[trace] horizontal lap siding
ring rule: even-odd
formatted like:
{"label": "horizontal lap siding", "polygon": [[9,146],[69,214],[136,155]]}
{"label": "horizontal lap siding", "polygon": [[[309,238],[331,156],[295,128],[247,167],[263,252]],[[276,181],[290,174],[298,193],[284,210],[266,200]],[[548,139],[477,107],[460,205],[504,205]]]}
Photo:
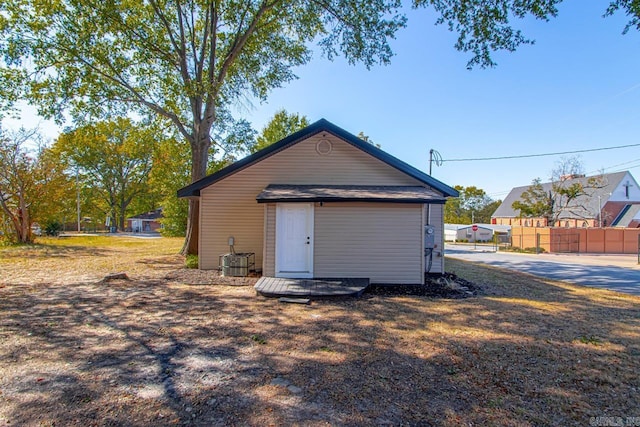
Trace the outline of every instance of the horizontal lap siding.
{"label": "horizontal lap siding", "polygon": [[[435,226],[435,240],[437,247],[433,249],[432,258],[432,265],[429,271],[431,273],[444,273],[444,247],[442,246],[444,241],[444,230],[443,209],[444,205],[440,204],[432,204],[430,207],[430,224]],[[426,224],[429,224],[429,218],[426,212],[425,214]],[[428,265],[429,264],[425,264],[425,272]],[[429,208],[425,205],[425,211]]]}
{"label": "horizontal lap siding", "polygon": [[266,276],[275,276],[275,247],[276,211],[276,204],[270,204],[272,203],[266,205],[265,210],[265,236],[264,269],[263,274]]}
{"label": "horizontal lap siding", "polygon": [[216,269],[219,265],[219,255],[229,252],[228,238],[234,237],[234,252],[256,252],[256,267],[260,268],[262,261],[262,238],[264,221],[263,216],[263,206],[258,206],[255,201],[242,196],[242,192],[237,192],[232,189],[224,189],[224,202],[218,202],[219,194],[214,193],[213,197],[201,197],[202,209],[203,214],[200,219],[201,231],[200,253],[199,257],[201,269]]}
{"label": "horizontal lap siding", "polygon": [[[200,254],[200,269],[218,269],[218,256],[229,251],[228,238],[232,235],[235,239],[235,252],[256,252],[256,268],[263,268],[265,274],[274,270],[274,256],[263,259],[263,252],[266,244],[264,240],[265,214],[264,206],[256,202],[255,197],[269,184],[315,184],[338,185],[421,185],[418,181],[341,140],[328,134],[324,137],[319,134],[271,156],[206,188],[201,191]],[[322,155],[316,151],[316,144],[321,138],[331,141],[333,148],[330,154]],[[275,210],[272,219],[275,228]]]}
{"label": "horizontal lap siding", "polygon": [[423,279],[421,252],[422,246],[422,205],[381,204],[377,203],[325,203],[323,207],[316,205],[315,218],[314,273],[316,277],[358,277],[369,278],[372,283],[405,284],[421,284]]}

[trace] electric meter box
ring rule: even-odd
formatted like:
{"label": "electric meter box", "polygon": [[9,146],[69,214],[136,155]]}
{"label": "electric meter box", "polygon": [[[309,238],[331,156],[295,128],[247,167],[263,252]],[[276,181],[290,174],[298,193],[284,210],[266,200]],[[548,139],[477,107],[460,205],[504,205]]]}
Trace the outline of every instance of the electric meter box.
{"label": "electric meter box", "polygon": [[433,249],[435,246],[435,227],[430,225],[426,225],[425,227],[424,234],[424,245],[425,249]]}

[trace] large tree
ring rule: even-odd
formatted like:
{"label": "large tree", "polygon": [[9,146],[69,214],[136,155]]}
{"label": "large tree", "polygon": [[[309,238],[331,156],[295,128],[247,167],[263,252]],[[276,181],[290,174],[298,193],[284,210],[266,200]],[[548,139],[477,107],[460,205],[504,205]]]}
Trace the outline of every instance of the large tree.
{"label": "large tree", "polygon": [[603,176],[599,175],[585,178],[584,167],[579,157],[560,158],[552,171],[550,183],[542,184],[540,178],[534,179],[532,183],[512,205],[513,209],[519,211],[519,216],[526,218],[544,218],[548,226],[555,226],[561,217],[567,217],[585,219],[593,217],[593,213],[589,209],[592,195],[607,184]]}
{"label": "large tree", "polygon": [[[0,3],[0,55],[6,64],[0,71],[0,108],[22,97],[38,104],[43,115],[61,118],[64,111],[69,111],[77,119],[129,114],[132,110],[140,114],[158,114],[170,120],[189,145],[191,153],[191,181],[205,176],[214,127],[230,119],[229,107],[250,94],[263,101],[271,90],[295,78],[293,68],[307,63],[311,56],[310,42],[316,41],[329,60],[341,53],[352,63],[360,62],[369,67],[377,63],[387,63],[392,55],[388,42],[405,23],[399,0],[58,0],[5,0]],[[433,7],[440,15],[438,22],[459,33],[456,49],[473,53],[469,65],[492,66],[491,52],[502,49],[514,50],[519,44],[531,42],[510,24],[510,19],[530,16],[543,20],[555,16],[559,0],[413,0],[414,7]],[[197,249],[198,200],[191,200],[185,252],[195,253]],[[640,9],[637,0],[615,0],[606,13],[622,9],[631,17],[629,26],[639,26]]]}
{"label": "large tree", "polygon": [[69,187],[69,183],[62,169],[48,149],[44,147],[36,129],[29,130],[23,129],[15,131],[4,131],[0,128],[0,216],[8,227],[9,236],[18,243],[29,243],[33,241],[31,227],[34,222],[48,219],[52,214],[52,208]]}
{"label": "large tree", "polygon": [[[308,62],[311,57],[310,42],[318,41],[326,56],[332,58],[342,52],[351,63],[362,62],[368,67],[378,63],[388,63],[392,54],[388,41],[406,21],[399,12],[400,0],[359,1],[336,0],[320,1],[261,0],[115,0],[111,1],[95,0],[6,0],[0,9],[1,52],[8,66],[0,74],[0,79],[9,80],[13,95],[20,89],[29,94],[45,115],[59,117],[67,108],[75,118],[98,117],[127,114],[134,110],[141,114],[156,113],[170,120],[189,145],[191,153],[191,182],[206,175],[214,127],[229,119],[229,106],[250,94],[264,100],[270,90],[295,78],[293,68]],[[191,200],[185,252],[197,253],[198,200]]]}
{"label": "large tree", "polygon": [[484,190],[473,186],[465,187],[457,184],[454,188],[459,192],[459,197],[447,199],[444,209],[444,218],[446,223],[464,224],[479,223],[489,223],[492,214],[500,203],[499,201],[495,201],[487,195]]}
{"label": "large tree", "polygon": [[555,201],[553,194],[550,190],[546,190],[543,186],[540,178],[536,178],[528,188],[521,194],[520,198],[512,203],[512,208],[518,211],[520,217],[529,218],[544,218],[549,225],[554,224]]}
{"label": "large tree", "polygon": [[[521,45],[531,44],[535,42],[514,25],[513,21],[530,17],[546,21],[557,16],[558,12],[558,7],[564,0],[413,0],[414,7],[433,7],[438,14],[437,23],[447,26],[449,30],[459,34],[455,46],[457,50],[471,53],[471,57],[467,64],[468,69],[476,66],[485,67],[492,67],[496,65],[491,54],[500,50],[513,52]],[[613,0],[603,3],[603,14],[608,17],[621,10],[629,17],[628,25],[623,29],[624,33],[633,28],[640,29],[640,2],[636,0]]]}
{"label": "large tree", "polygon": [[283,108],[275,113],[271,120],[263,127],[260,133],[256,138],[255,145],[250,150],[251,152],[255,152],[272,144],[309,125],[310,124],[306,116],[295,113],[288,113]]}
{"label": "large tree", "polygon": [[128,207],[135,199],[144,197],[150,192],[149,179],[152,163],[154,147],[157,143],[158,132],[153,129],[136,125],[129,119],[120,118],[112,121],[87,125],[61,135],[53,146],[53,150],[60,155],[59,160],[68,162],[70,170],[80,174],[93,195],[99,200],[104,207],[103,212],[112,219],[120,230],[124,230]]}

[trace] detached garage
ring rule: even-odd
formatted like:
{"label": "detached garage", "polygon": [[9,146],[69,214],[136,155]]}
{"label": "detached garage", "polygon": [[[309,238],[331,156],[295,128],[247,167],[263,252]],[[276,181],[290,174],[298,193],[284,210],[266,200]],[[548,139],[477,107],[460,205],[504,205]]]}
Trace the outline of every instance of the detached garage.
{"label": "detached garage", "polygon": [[423,284],[425,271],[444,273],[443,242],[443,205],[448,197],[457,197],[457,191],[325,120],[321,120],[272,145],[180,190],[178,197],[200,198],[199,261],[201,269],[220,269],[220,255],[229,252],[230,242],[236,252],[254,254],[256,267],[265,276],[280,278],[368,278],[371,283],[406,284]]}

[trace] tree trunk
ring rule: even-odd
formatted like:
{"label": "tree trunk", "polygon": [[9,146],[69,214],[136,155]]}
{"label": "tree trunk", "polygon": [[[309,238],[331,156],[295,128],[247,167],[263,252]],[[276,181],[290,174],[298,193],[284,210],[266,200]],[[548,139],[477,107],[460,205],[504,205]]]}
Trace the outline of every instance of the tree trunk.
{"label": "tree trunk", "polygon": [[27,207],[27,203],[22,195],[20,195],[19,200],[18,223],[19,223],[18,238],[20,243],[31,243],[33,240],[30,225],[31,225],[30,220],[29,208]]}
{"label": "tree trunk", "polygon": [[183,255],[194,254],[198,254],[199,220],[199,199],[189,199],[189,212],[187,222],[187,227],[184,245],[181,252]]}
{"label": "tree trunk", "polygon": [[121,208],[120,211],[119,223],[118,226],[120,231],[124,231],[125,229],[125,214],[126,208]]}
{"label": "tree trunk", "polygon": [[[210,147],[209,128],[204,133],[202,128],[196,141],[191,141],[191,181],[195,182],[206,176],[207,165],[208,161],[208,152]],[[184,246],[181,251],[182,255],[198,254],[199,232],[199,199],[189,199],[189,211],[187,223],[187,227]]]}

